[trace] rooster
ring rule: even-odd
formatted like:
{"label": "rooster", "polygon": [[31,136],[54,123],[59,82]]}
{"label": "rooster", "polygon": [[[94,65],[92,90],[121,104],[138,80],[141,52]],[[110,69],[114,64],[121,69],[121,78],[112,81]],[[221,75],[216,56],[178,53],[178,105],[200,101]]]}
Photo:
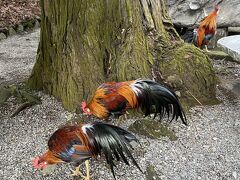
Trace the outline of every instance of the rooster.
{"label": "rooster", "polygon": [[[220,10],[220,7],[217,5],[213,11],[201,21],[199,26],[198,28],[193,30],[194,31],[188,31],[184,34],[182,38],[183,38],[185,42],[191,43],[191,42],[198,47],[202,48],[203,45],[206,45],[208,44],[209,42],[214,36],[216,32],[217,27],[216,20],[218,14]],[[207,48],[207,46],[206,46],[206,50]]]}
{"label": "rooster", "polygon": [[[130,141],[137,141],[135,136],[129,132],[119,127],[113,125],[97,122],[93,122],[95,123],[87,124],[75,125],[62,127],[52,134],[48,142],[49,149],[41,156],[37,157],[33,159],[33,166],[38,169],[42,169],[46,167],[51,164],[57,164],[65,162],[71,162],[82,163],[84,160],[86,164],[87,175],[84,179],[88,180],[90,179],[89,170],[89,164],[88,159],[95,158],[102,153],[104,154],[107,162],[110,166],[113,175],[116,180],[115,176],[113,166],[115,166],[114,161],[115,160],[119,161],[121,159],[129,166],[129,159],[131,159],[134,165],[142,172],[139,166],[133,157],[128,147],[132,148]],[[79,169],[79,165],[74,172],[74,175],[82,175]]]}
{"label": "rooster", "polygon": [[161,119],[167,112],[168,116],[172,112],[172,117],[171,121],[180,117],[182,121],[185,125],[187,124],[185,115],[182,108],[180,103],[175,93],[165,86],[154,81],[145,79],[139,79],[135,80],[122,82],[108,82],[104,83],[97,88],[95,94],[91,100],[87,105],[85,101],[82,102],[82,109],[85,114],[90,115],[94,115],[101,119],[106,119],[112,115],[116,117],[122,115],[129,109],[133,109],[140,108],[144,112],[145,116],[147,116],[153,113],[155,118],[159,114]]}

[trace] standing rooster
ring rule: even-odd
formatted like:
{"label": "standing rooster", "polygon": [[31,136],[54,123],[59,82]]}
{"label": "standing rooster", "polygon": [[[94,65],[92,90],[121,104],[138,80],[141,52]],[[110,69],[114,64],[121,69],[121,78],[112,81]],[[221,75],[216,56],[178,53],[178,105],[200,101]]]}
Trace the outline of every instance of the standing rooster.
{"label": "standing rooster", "polygon": [[[33,161],[33,165],[35,168],[42,169],[46,167],[51,164],[56,164],[64,162],[73,162],[82,163],[84,160],[86,164],[87,174],[86,180],[90,180],[89,169],[89,164],[88,160],[92,157],[95,158],[102,153],[104,154],[107,162],[109,164],[114,177],[115,178],[113,167],[114,165],[115,167],[114,160],[120,161],[118,160],[122,159],[129,166],[128,158],[132,160],[133,164],[142,172],[140,168],[130,152],[128,147],[132,148],[130,144],[131,141],[137,141],[136,137],[132,134],[123,129],[116,126],[98,122],[95,122],[91,124],[74,125],[70,126],[66,126],[57,130],[49,139],[48,144],[49,149],[42,156],[36,157]],[[74,172],[74,174],[81,174],[78,166]]]}
{"label": "standing rooster", "polygon": [[[214,36],[216,32],[217,27],[216,20],[218,14],[220,10],[220,6],[216,6],[214,10],[200,22],[200,24],[198,28],[193,30],[193,32],[189,31],[186,32],[183,36],[184,41],[187,42],[191,42],[195,44],[198,47],[202,48],[203,45],[206,45],[208,44],[209,42]],[[206,46],[206,50],[207,48],[207,46]]]}
{"label": "standing rooster", "polygon": [[131,109],[140,108],[145,114],[145,116],[155,113],[155,117],[159,114],[161,118],[166,114],[172,113],[172,120],[180,117],[183,123],[186,124],[186,118],[179,101],[175,93],[165,86],[151,80],[138,79],[138,80],[129,81],[121,82],[108,82],[103,84],[98,87],[91,101],[87,105],[86,102],[82,102],[82,108],[83,112],[89,115],[93,114],[94,115],[101,119],[106,119],[111,115],[115,116],[119,116],[125,113],[127,109]]}

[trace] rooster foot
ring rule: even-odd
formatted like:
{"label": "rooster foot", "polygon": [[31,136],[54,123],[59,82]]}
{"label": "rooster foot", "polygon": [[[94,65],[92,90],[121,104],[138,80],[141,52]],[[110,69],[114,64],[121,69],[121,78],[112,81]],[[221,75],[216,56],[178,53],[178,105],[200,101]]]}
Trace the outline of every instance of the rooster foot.
{"label": "rooster foot", "polygon": [[[122,124],[123,122],[127,120],[127,114],[125,114],[121,116],[117,119],[117,124],[118,126]],[[129,114],[129,113],[128,112],[128,114]]]}
{"label": "rooster foot", "polygon": [[78,166],[78,168],[77,166],[75,170],[72,170],[71,168],[72,174],[69,175],[73,176],[80,176],[84,179],[86,180],[86,176],[84,176],[80,170],[80,166]]}
{"label": "rooster foot", "polygon": [[205,48],[206,52],[210,52],[207,47],[207,45],[205,45]]}

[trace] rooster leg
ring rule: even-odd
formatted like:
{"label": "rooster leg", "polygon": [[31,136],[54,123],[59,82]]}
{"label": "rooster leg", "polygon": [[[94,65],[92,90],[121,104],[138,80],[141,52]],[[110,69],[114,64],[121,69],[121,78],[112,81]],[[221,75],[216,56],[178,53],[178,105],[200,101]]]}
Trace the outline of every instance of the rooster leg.
{"label": "rooster leg", "polygon": [[86,172],[87,176],[86,175],[85,180],[90,180],[90,169],[89,160],[86,160],[85,163],[86,168]]}
{"label": "rooster leg", "polygon": [[207,47],[207,45],[205,45],[205,48],[208,53],[209,51]]}
{"label": "rooster leg", "polygon": [[71,176],[81,176],[82,178],[86,178],[85,177],[80,170],[80,166],[81,165],[77,166],[75,170],[71,170],[72,172]]}
{"label": "rooster leg", "polygon": [[117,122],[117,124],[118,126],[122,124],[123,121],[124,123],[125,115],[123,115],[119,116],[119,117],[116,122]]}
{"label": "rooster leg", "polygon": [[209,14],[207,14],[205,8],[203,8],[204,15],[205,17]]}

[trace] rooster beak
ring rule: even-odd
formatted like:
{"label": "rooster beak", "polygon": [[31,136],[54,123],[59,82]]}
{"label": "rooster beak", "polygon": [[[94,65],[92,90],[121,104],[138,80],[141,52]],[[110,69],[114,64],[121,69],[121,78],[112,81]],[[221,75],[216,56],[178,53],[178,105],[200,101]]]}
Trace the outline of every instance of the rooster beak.
{"label": "rooster beak", "polygon": [[89,108],[85,108],[83,112],[84,115],[91,115],[91,112]]}
{"label": "rooster beak", "polygon": [[38,163],[39,165],[39,159],[41,158],[37,157],[33,159],[32,158],[32,163],[34,168],[37,168]]}

